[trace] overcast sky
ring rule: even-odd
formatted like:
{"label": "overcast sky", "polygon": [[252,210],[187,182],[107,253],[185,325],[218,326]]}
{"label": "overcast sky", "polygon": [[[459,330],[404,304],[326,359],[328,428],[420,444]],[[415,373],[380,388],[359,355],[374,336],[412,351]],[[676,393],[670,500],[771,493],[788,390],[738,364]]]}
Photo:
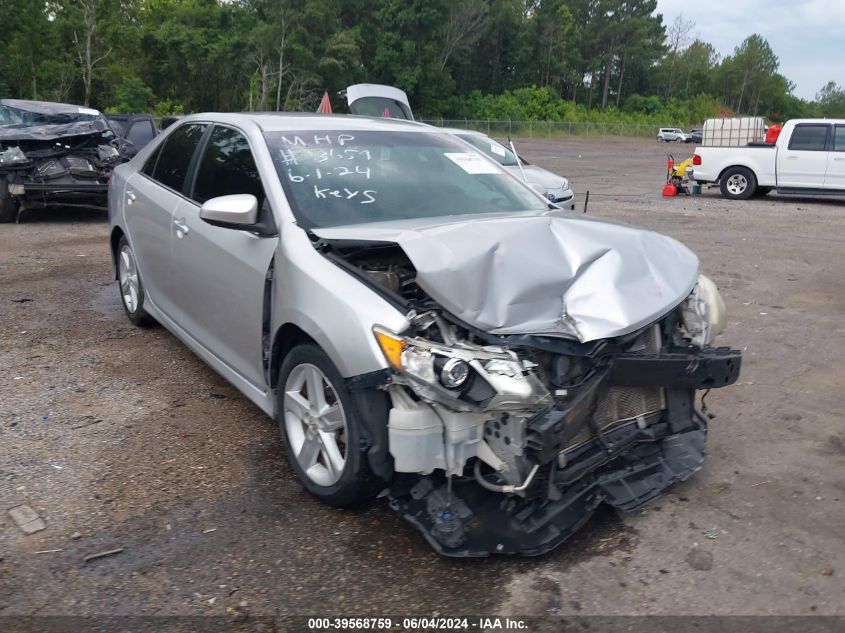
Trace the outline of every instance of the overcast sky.
{"label": "overcast sky", "polygon": [[823,85],[832,80],[842,87],[845,83],[845,0],[710,0],[698,3],[658,0],[658,13],[664,14],[664,23],[668,25],[681,13],[684,19],[695,21],[694,35],[712,44],[723,57],[730,54],[748,35],[757,32],[767,40],[780,61],[779,71],[796,85],[794,93],[801,98],[812,100]]}

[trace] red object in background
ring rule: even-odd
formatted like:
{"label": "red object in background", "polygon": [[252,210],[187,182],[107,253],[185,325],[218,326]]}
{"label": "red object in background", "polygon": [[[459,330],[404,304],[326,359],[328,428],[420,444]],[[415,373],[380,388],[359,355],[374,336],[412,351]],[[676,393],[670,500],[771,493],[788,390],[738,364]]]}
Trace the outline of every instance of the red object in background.
{"label": "red object in background", "polygon": [[663,188],[662,193],[663,197],[673,197],[677,195],[677,188],[674,184],[670,183],[666,183]]}
{"label": "red object in background", "polygon": [[769,127],[766,133],[765,142],[768,144],[775,144],[782,130],[783,125],[776,124]]}
{"label": "red object in background", "polygon": [[693,160],[692,165],[694,166],[698,166],[702,165],[702,159],[700,155],[696,154],[693,156]]}
{"label": "red object in background", "polygon": [[671,172],[674,166],[674,161],[673,157],[670,156],[667,162],[667,171]]}
{"label": "red object in background", "polygon": [[317,112],[321,114],[332,114],[332,110],[328,92],[325,91],[318,109]]}

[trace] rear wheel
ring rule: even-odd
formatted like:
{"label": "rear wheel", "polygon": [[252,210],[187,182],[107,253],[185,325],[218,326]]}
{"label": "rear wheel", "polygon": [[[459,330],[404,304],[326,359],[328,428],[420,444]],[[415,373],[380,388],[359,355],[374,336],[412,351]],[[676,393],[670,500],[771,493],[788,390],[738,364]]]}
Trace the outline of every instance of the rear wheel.
{"label": "rear wheel", "polygon": [[154,319],[144,310],[145,293],[138,269],[135,257],[131,247],[124,236],[119,241],[116,254],[117,260],[118,277],[121,299],[126,315],[132,323],[138,326],[148,326],[154,324]]}
{"label": "rear wheel", "polygon": [[363,421],[352,400],[343,378],[327,355],[315,344],[303,344],[292,349],[284,360],[280,370],[278,398],[278,420],[288,459],[300,482],[307,491],[327,504],[338,506],[350,505],[372,497],[379,491],[379,481],[371,470],[362,445]]}
{"label": "rear wheel", "polygon": [[749,198],[754,194],[757,187],[757,181],[755,175],[749,169],[742,167],[731,167],[723,173],[720,179],[720,189],[722,194],[725,198],[737,200],[744,200]]}

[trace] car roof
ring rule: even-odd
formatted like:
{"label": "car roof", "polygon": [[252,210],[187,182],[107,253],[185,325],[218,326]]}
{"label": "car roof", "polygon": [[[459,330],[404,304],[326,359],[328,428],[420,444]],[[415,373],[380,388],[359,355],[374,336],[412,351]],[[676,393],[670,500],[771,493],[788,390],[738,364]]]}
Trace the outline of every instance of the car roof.
{"label": "car roof", "polygon": [[180,124],[192,121],[210,121],[235,125],[255,124],[264,132],[308,130],[346,131],[351,130],[392,131],[427,132],[440,131],[439,128],[411,121],[391,118],[369,117],[354,115],[328,115],[312,113],[249,112],[251,113],[201,113],[187,116],[180,120]]}

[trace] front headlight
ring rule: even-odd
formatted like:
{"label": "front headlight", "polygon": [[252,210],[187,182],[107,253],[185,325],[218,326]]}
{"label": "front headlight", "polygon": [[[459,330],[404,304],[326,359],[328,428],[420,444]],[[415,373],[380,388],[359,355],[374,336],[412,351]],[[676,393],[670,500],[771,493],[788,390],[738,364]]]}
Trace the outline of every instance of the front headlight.
{"label": "front headlight", "polygon": [[405,337],[380,326],[374,326],[373,331],[377,341],[386,359],[392,368],[422,382],[452,390],[459,390],[469,379],[472,369],[485,376],[493,375],[511,378],[521,379],[526,369],[513,353],[502,351],[494,351],[487,348],[469,348],[453,347],[419,338]]}
{"label": "front headlight", "polygon": [[702,274],[689,296],[682,305],[682,324],[687,336],[692,344],[701,347],[708,345],[725,329],[727,315],[725,304],[714,282]]}

